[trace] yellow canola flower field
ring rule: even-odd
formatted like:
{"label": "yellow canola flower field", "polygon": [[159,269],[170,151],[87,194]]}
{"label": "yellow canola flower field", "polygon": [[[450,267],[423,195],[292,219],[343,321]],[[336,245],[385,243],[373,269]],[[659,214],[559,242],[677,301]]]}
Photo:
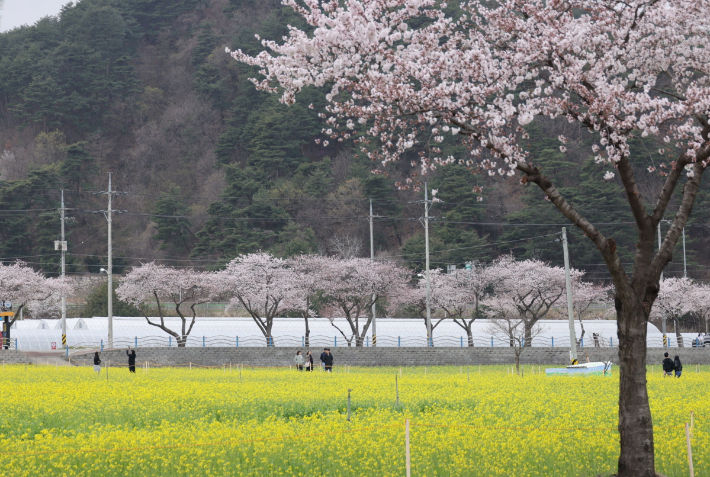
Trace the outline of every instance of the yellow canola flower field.
{"label": "yellow canola flower field", "polygon": [[[49,475],[86,476],[133,475],[345,476],[405,474],[405,419],[411,419],[411,463],[413,476],[592,476],[613,474],[618,456],[617,408],[618,368],[611,377],[546,377],[527,365],[524,377],[507,374],[506,366],[467,367],[403,368],[401,378],[396,368],[342,368],[331,374],[283,369],[244,369],[240,377],[239,369],[154,368],[131,375],[126,368],[112,368],[107,382],[104,369],[99,377],[89,367],[5,366],[1,374],[4,411],[0,426],[0,474],[23,476]],[[660,372],[648,377],[654,423],[657,471],[669,476],[688,476],[688,469],[684,425],[694,410],[693,444],[695,476],[710,476],[708,421],[710,417],[710,368],[687,369],[681,379],[662,378]],[[351,422],[347,421],[347,389],[352,389]],[[396,401],[395,376],[398,380],[399,406]]]}

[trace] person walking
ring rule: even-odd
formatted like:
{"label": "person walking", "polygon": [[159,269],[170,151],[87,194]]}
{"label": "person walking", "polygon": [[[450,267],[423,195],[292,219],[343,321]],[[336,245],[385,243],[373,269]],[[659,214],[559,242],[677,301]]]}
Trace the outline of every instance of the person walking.
{"label": "person walking", "polygon": [[304,358],[301,353],[301,351],[297,351],[294,361],[296,365],[298,370],[301,371],[303,370]]}
{"label": "person walking", "polygon": [[311,351],[307,351],[305,358],[305,367],[306,371],[312,371],[314,362],[313,361],[313,357]]}
{"label": "person walking", "polygon": [[677,378],[681,377],[682,369],[683,368],[679,356],[676,355],[674,358],[674,367],[675,377]]}
{"label": "person walking", "polygon": [[100,363],[101,365],[101,361],[99,356],[99,352],[95,352],[94,359],[94,371],[97,372],[97,375],[100,375],[101,368]]}
{"label": "person walking", "polygon": [[324,351],[323,362],[324,366],[324,370],[327,372],[332,372],[332,370],[334,358],[328,347]]}
{"label": "person walking", "polygon": [[320,360],[321,368],[324,369],[325,367],[325,365],[324,360],[325,362],[326,349],[324,349],[320,356]]}
{"label": "person walking", "polygon": [[674,362],[673,360],[669,358],[668,352],[664,353],[664,359],[662,363],[662,365],[664,373],[664,377],[669,376],[673,376],[674,366]]}
{"label": "person walking", "polygon": [[130,350],[129,346],[126,352],[128,359],[129,372],[134,373],[135,373],[135,367],[136,355],[135,350]]}

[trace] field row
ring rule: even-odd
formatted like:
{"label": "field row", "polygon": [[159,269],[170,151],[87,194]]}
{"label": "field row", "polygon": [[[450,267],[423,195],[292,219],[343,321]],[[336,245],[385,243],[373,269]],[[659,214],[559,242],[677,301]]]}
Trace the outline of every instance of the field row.
{"label": "field row", "polygon": [[[404,421],[411,419],[412,475],[462,475],[588,476],[614,473],[618,450],[617,414],[618,370],[610,377],[547,377],[528,365],[524,377],[509,374],[506,366],[463,367],[404,368],[400,377],[399,368],[352,368],[331,374],[283,369],[209,369],[139,368],[134,376],[124,369],[112,369],[107,382],[104,370],[99,377],[89,368],[5,366],[1,383],[9,411],[0,424],[0,465],[18,475],[364,475],[405,475]],[[710,475],[710,464],[707,459],[710,371],[707,367],[686,371],[681,379],[661,378],[660,373],[648,375],[656,438],[657,470],[669,476],[688,474],[683,425],[694,410],[693,446],[696,475]],[[348,389],[351,389],[351,419],[348,423]]]}

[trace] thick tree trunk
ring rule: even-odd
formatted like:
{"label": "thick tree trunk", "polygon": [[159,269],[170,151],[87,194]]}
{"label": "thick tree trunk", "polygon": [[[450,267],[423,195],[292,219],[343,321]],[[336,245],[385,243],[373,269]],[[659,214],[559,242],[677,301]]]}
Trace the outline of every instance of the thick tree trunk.
{"label": "thick tree trunk", "polygon": [[471,327],[469,327],[466,329],[468,341],[468,347],[474,347],[474,346]]}
{"label": "thick tree trunk", "polygon": [[304,318],[305,322],[305,347],[308,348],[310,347],[310,340],[309,335],[310,337],[310,331],[308,319],[307,317]]}
{"label": "thick tree trunk", "polygon": [[535,323],[528,323],[527,320],[524,324],[524,341],[523,346],[526,347],[531,347],[532,345],[532,329]]}
{"label": "thick tree trunk", "polygon": [[617,296],[617,316],[619,347],[620,381],[619,406],[619,428],[621,450],[618,465],[618,477],[655,477],[653,426],[646,385],[647,323],[646,314],[635,302],[634,297],[629,297],[623,301]]}

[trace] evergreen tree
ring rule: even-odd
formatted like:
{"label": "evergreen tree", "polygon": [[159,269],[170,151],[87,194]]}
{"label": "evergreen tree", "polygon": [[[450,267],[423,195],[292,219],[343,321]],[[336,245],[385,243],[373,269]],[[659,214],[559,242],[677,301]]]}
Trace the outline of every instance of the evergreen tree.
{"label": "evergreen tree", "polygon": [[98,169],[95,160],[85,151],[85,143],[76,143],[67,147],[64,160],[61,165],[60,169],[60,173],[62,181],[67,187],[79,192],[82,186],[88,182]]}
{"label": "evergreen tree", "polygon": [[[83,312],[84,316],[91,317],[97,316],[102,317],[108,316],[108,288],[107,283],[102,283],[94,288],[87,298],[86,305]],[[134,306],[120,300],[115,291],[119,284],[116,280],[113,284],[112,309],[114,316],[120,316],[133,317],[144,316],[142,312]]]}
{"label": "evergreen tree", "polygon": [[152,220],[156,228],[156,232],[152,238],[161,242],[160,249],[171,249],[184,250],[188,255],[192,247],[194,235],[190,229],[191,225],[189,219],[180,216],[185,216],[189,214],[189,208],[185,205],[180,196],[180,190],[176,187],[171,187],[169,193],[162,193],[157,200],[155,206],[155,214]]}

